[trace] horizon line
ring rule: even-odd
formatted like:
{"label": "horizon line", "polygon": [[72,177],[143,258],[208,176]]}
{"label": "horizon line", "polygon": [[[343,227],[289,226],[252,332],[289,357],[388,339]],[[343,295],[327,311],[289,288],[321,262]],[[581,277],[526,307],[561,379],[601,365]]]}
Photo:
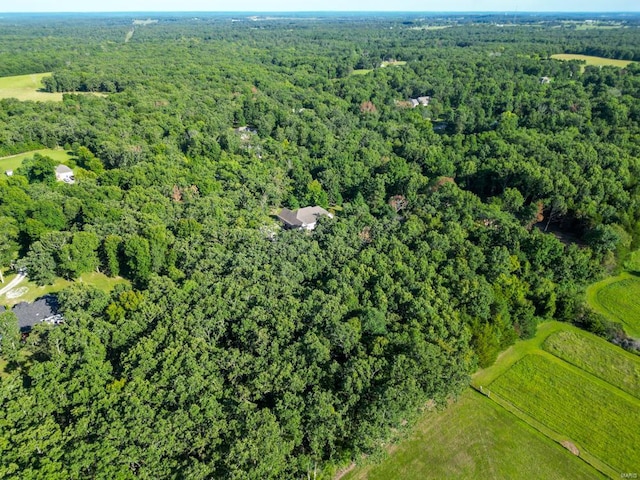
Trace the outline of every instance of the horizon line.
{"label": "horizon line", "polygon": [[[143,13],[171,13],[175,14],[180,13],[203,13],[214,14],[253,13],[257,14],[288,13],[393,13],[420,14],[471,14],[512,13],[514,10],[506,10],[501,10],[263,10],[153,10],[124,10],[90,11],[12,11],[6,12],[0,11],[0,15],[12,14],[16,15],[31,14],[99,14],[120,13],[124,14]],[[554,10],[519,10],[518,14],[634,14],[640,14],[640,10],[594,10],[590,11]]]}

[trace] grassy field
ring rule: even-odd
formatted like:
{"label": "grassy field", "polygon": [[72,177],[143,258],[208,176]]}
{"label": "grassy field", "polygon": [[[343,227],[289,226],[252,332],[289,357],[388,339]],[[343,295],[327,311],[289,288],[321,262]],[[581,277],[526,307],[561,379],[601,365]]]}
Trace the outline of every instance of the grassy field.
{"label": "grassy field", "polygon": [[542,345],[545,350],[559,358],[603,380],[640,399],[640,358],[600,338],[582,333],[566,331],[560,331],[549,336]]}
{"label": "grassy field", "polygon": [[[44,295],[57,292],[74,283],[86,283],[106,292],[111,291],[118,283],[127,283],[127,280],[120,277],[112,278],[100,273],[92,272],[81,276],[78,280],[74,282],[59,278],[52,285],[38,286],[34,282],[24,281],[14,289],[6,294],[0,296],[0,305],[11,306],[24,301],[31,302]],[[12,277],[7,277],[4,282],[8,283]]]}
{"label": "grassy field", "polygon": [[544,341],[551,335],[559,331],[582,332],[579,328],[565,323],[554,321],[548,321],[538,325],[537,331],[535,336],[528,340],[518,342],[500,354],[495,363],[490,367],[477,371],[472,377],[472,385],[477,388],[481,386],[486,386],[505,373],[518,361],[529,354],[541,352]]}
{"label": "grassy field", "polygon": [[611,320],[622,324],[627,334],[640,339],[640,277],[628,273],[624,273],[616,277],[611,277],[590,286],[587,290],[587,300],[592,308],[606,316]]}
{"label": "grassy field", "polygon": [[532,354],[524,357],[490,385],[491,392],[498,393],[516,407],[551,429],[566,437],[581,450],[586,450],[618,472],[637,472],[640,467],[640,434],[639,400],[614,388],[610,385],[550,355]]}
{"label": "grassy field", "polygon": [[491,400],[469,389],[458,401],[443,411],[427,413],[418,424],[413,434],[398,446],[396,450],[378,465],[370,465],[354,470],[343,478],[348,480],[439,479],[449,478],[476,479],[558,478],[571,479],[603,478],[598,472],[556,443],[544,437]]}
{"label": "grassy field", "polygon": [[66,164],[71,157],[64,149],[41,149],[40,150],[36,150],[9,156],[0,158],[0,173],[3,173],[7,170],[16,170],[26,158],[31,158],[36,153],[49,157],[61,163]]}
{"label": "grassy field", "polygon": [[45,73],[32,74],[6,77],[0,77],[0,99],[5,98],[15,98],[19,100],[48,101],[62,101],[62,93],[51,93],[38,91],[42,88],[42,78],[52,75],[50,71]]}
{"label": "grassy field", "polygon": [[351,75],[365,75],[373,71],[373,69],[356,69],[351,72]]}
{"label": "grassy field", "polygon": [[576,60],[585,61],[587,66],[606,66],[625,67],[633,62],[625,60],[610,59],[602,57],[584,55],[576,54],[555,54],[550,57],[562,61]]}

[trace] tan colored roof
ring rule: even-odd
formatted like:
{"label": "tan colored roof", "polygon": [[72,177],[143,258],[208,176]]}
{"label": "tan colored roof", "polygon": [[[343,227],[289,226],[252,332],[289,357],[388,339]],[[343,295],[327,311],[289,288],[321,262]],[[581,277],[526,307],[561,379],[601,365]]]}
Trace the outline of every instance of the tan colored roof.
{"label": "tan colored roof", "polygon": [[283,207],[282,211],[277,216],[289,226],[300,227],[312,224],[316,222],[318,217],[324,215],[332,217],[330,213],[320,206],[312,206],[310,207],[306,207],[293,211]]}

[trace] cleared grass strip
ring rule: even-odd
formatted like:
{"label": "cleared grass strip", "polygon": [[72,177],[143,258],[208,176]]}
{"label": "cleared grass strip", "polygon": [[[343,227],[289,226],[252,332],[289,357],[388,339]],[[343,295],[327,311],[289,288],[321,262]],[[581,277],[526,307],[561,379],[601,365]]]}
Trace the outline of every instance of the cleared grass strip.
{"label": "cleared grass strip", "polygon": [[524,413],[532,417],[551,430],[565,437],[619,473],[636,472],[640,469],[640,434],[640,401],[587,374],[581,374],[580,370],[565,364],[561,360],[554,361],[545,355],[530,354],[526,356],[491,384],[490,391],[498,394]]}
{"label": "cleared grass strip", "polygon": [[562,331],[553,334],[547,338],[543,344],[543,348],[548,352],[582,369],[620,389],[640,399],[640,358],[602,339],[591,335],[568,331]]}
{"label": "cleared grass strip", "polygon": [[640,278],[627,274],[616,277],[611,277],[593,285],[587,291],[587,299],[593,308],[605,315],[611,320],[617,322],[622,323],[627,334],[640,338]]}

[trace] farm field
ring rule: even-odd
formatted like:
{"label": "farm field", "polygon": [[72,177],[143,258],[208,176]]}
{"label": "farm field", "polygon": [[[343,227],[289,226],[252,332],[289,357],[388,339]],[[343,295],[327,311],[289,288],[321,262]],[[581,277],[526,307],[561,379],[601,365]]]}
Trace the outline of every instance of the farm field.
{"label": "farm field", "polygon": [[625,67],[629,65],[633,61],[612,59],[601,57],[577,54],[555,54],[550,57],[562,61],[578,60],[585,61],[587,66],[606,66]]}
{"label": "farm field", "polygon": [[4,77],[0,77],[0,98],[15,98],[19,100],[46,101],[61,101],[63,93],[51,93],[38,91],[42,88],[42,78],[52,75],[50,71],[44,73],[32,74]]}
{"label": "farm field", "polygon": [[545,340],[543,347],[546,351],[567,362],[603,380],[640,399],[640,357],[631,354],[601,338],[577,332],[561,331],[551,335]]}
{"label": "farm field", "polygon": [[617,472],[636,472],[640,465],[637,453],[640,449],[640,418],[637,414],[640,409],[640,401],[636,398],[619,391],[610,385],[573,367],[550,355],[532,354],[526,356],[490,385],[492,394],[497,393],[517,408],[575,444],[582,453],[584,449]]}
{"label": "farm field", "polygon": [[456,478],[557,478],[574,479],[603,478],[597,471],[559,445],[536,431],[491,400],[472,390],[467,390],[456,403],[451,405],[444,411],[427,413],[416,426],[410,437],[404,441],[381,464],[362,467],[345,476],[343,480],[385,480],[414,478],[427,479]]}
{"label": "farm field", "polygon": [[640,338],[640,278],[624,272],[623,274],[616,277],[611,277],[590,286],[587,291],[587,299],[592,308],[606,316],[611,320],[622,324],[627,334],[634,337]]}
{"label": "farm field", "polygon": [[16,170],[22,163],[26,159],[32,157],[36,153],[49,157],[61,163],[66,164],[71,157],[64,149],[40,149],[0,158],[0,173],[3,173],[8,170]]}

